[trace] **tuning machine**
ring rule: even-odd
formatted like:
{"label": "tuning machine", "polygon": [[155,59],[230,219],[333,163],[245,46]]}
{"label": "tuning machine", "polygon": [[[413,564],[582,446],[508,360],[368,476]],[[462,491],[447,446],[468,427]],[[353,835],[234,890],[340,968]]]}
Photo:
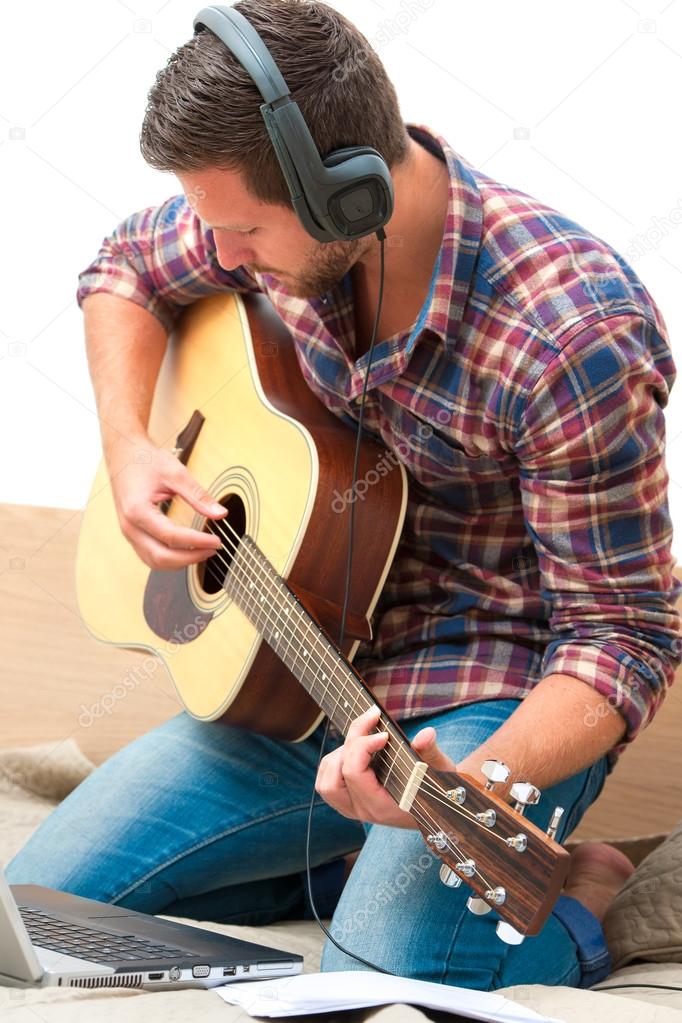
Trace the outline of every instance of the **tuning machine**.
{"label": "tuning machine", "polygon": [[461,886],[462,882],[462,878],[445,863],[440,866],[439,877],[442,883],[448,887],[455,889]]}
{"label": "tuning machine", "polygon": [[523,941],[525,936],[505,921],[500,920],[496,926],[496,932],[499,938],[506,943],[512,945],[520,945]]}
{"label": "tuning machine", "polygon": [[564,813],[564,808],[558,805],[554,810],[546,833],[549,838],[555,839],[562,818]]}
{"label": "tuning machine", "polygon": [[495,785],[504,783],[508,780],[510,773],[509,767],[501,761],[492,759],[482,762],[481,771],[487,780],[484,786],[485,790],[492,790]]}
{"label": "tuning machine", "polygon": [[469,858],[456,863],[456,872],[445,863],[441,865],[439,873],[440,879],[446,886],[454,888],[459,887],[462,882],[462,875],[467,878],[473,877],[476,872],[476,865],[474,860]]}
{"label": "tuning machine", "polygon": [[492,908],[503,904],[506,900],[506,891],[502,885],[494,888],[486,890],[484,899],[474,895],[469,897],[466,904],[468,910],[476,915],[486,915]]}
{"label": "tuning machine", "polygon": [[467,899],[466,908],[475,915],[481,916],[490,912],[492,908],[492,905],[477,896],[471,896]]}
{"label": "tuning machine", "polygon": [[527,806],[537,804],[541,796],[540,790],[529,782],[517,782],[511,785],[510,792],[511,798],[515,800],[514,808],[518,813],[523,814]]}

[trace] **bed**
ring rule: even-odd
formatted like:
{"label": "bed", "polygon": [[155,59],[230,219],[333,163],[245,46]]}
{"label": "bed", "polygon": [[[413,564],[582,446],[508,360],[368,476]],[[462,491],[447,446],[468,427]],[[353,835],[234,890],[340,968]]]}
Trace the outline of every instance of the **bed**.
{"label": "bed", "polygon": [[[682,828],[678,828],[664,842],[656,842],[618,899],[621,903],[609,916],[610,940],[622,965],[600,987],[605,989],[617,985],[668,985],[680,991],[634,986],[613,991],[580,990],[532,985],[503,989],[504,996],[545,1015],[573,1023],[579,1021],[606,1023],[664,1023],[682,1020],[682,928],[675,920],[682,920]],[[118,1023],[168,1023],[190,1019],[195,1023],[232,1023],[246,1018],[242,1010],[226,1004],[211,991],[144,992],[133,990],[17,990],[0,987],[0,1010],[4,1023],[87,1023],[114,1020]],[[56,803],[95,768],[71,737],[56,750],[50,744],[0,750],[0,860],[5,864]],[[202,923],[206,928],[296,952],[304,956],[304,972],[317,972],[324,936],[315,922],[294,920],[259,928]],[[439,1014],[403,1004],[343,1013],[347,1021],[371,1020],[392,1023],[442,1018]],[[652,961],[637,961],[641,955]]]}

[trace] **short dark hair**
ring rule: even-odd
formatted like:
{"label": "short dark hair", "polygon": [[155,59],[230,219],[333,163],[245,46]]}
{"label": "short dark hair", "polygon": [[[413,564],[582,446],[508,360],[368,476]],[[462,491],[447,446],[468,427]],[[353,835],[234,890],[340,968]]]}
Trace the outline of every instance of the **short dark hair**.
{"label": "short dark hair", "polygon": [[[321,0],[240,0],[233,6],[253,24],[270,50],[300,108],[322,157],[337,148],[361,144],[376,148],[391,169],[406,160],[409,154],[409,137],[400,113],[396,92],[380,60],[362,33],[347,19]],[[158,74],[150,91],[140,135],[140,150],[146,162],[156,169],[182,173],[214,167],[241,171],[248,191],[263,203],[290,205],[290,195],[258,106],[264,101],[252,80],[229,49],[207,28],[178,48]]]}

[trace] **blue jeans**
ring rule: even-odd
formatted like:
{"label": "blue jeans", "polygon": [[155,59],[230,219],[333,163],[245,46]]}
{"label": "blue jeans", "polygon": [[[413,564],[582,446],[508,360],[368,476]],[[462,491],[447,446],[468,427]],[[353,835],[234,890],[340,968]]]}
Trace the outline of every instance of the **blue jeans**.
{"label": "blue jeans", "polygon": [[[149,913],[258,926],[282,919],[310,918],[305,865],[306,822],[324,723],[303,743],[279,741],[217,723],[198,722],[184,712],[136,740],[106,761],[51,813],[8,867],[9,883],[35,883]],[[316,907],[321,916],[333,915],[329,931],[347,948],[391,972],[420,979],[487,990],[514,984],[536,983],[584,986],[601,978],[609,963],[599,921],[576,901],[562,896],[539,935],[518,946],[505,945],[495,934],[496,913],[475,917],[466,910],[467,886],[448,890],[438,879],[438,863],[417,831],[362,823],[343,817],[316,795],[311,838],[311,865],[318,880]],[[427,723],[436,727],[439,746],[457,763],[498,728],[519,704],[514,700],[492,700],[400,722],[409,739]],[[572,831],[601,790],[607,769],[604,757],[592,767],[546,791],[527,816],[544,828],[556,803],[565,807],[560,840]],[[366,968],[325,940],[321,970]],[[361,847],[360,854],[341,896],[340,857]],[[328,737],[325,753],[341,743]]]}

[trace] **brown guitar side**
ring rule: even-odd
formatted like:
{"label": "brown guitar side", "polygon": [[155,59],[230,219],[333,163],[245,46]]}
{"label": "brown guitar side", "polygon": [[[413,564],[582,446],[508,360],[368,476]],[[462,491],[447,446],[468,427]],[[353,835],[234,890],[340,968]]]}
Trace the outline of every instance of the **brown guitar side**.
{"label": "brown guitar side", "polygon": [[[290,334],[266,298],[256,293],[241,296],[247,311],[258,374],[266,396],[274,407],[298,420],[310,433],[319,453],[320,471],[318,488],[306,537],[286,582],[334,641],[338,642],[347,566],[349,503],[342,512],[334,511],[335,492],[344,493],[352,485],[355,433],[330,412],[311,391],[301,373]],[[368,489],[367,500],[357,502],[355,514],[352,576],[343,652],[351,661],[360,639],[370,635],[369,622],[395,551],[403,523],[407,494],[407,481],[403,466],[397,466]],[[219,721],[274,738],[299,741],[311,733],[325,715],[264,640],[238,694]],[[387,454],[387,450],[363,433],[358,474],[359,480]]]}

